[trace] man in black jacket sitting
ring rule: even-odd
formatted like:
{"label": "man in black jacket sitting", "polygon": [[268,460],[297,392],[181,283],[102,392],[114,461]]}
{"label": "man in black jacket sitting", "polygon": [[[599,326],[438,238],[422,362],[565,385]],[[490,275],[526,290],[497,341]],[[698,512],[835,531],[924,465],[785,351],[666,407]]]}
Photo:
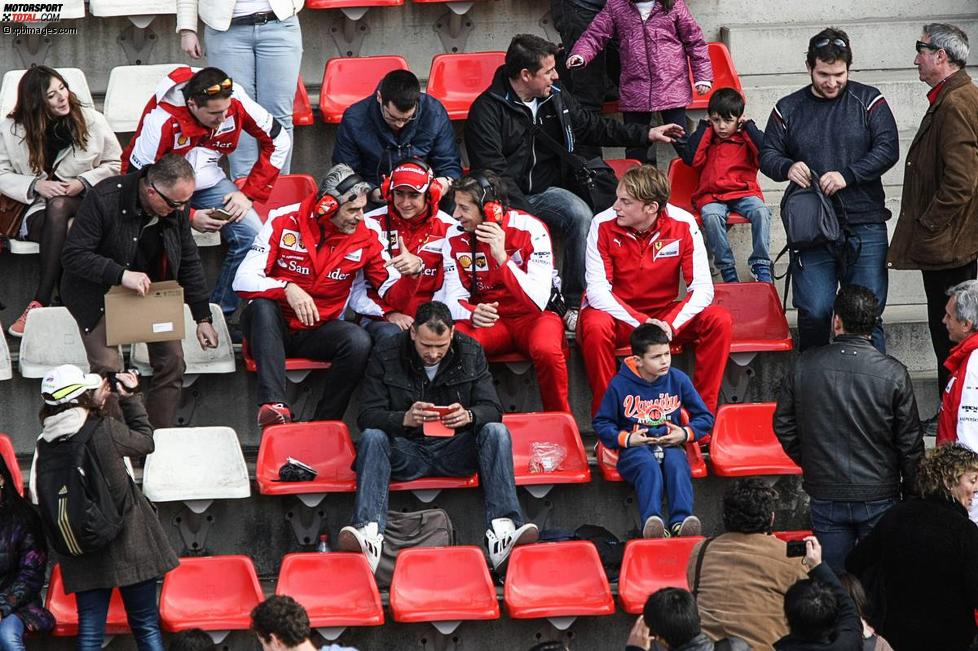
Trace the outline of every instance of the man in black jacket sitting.
{"label": "man in black jacket sitting", "polygon": [[803,469],[804,490],[810,495],[813,530],[822,545],[826,562],[835,572],[842,572],[845,558],[856,542],[868,533],[888,509],[913,490],[917,470],[924,448],[915,397],[908,370],[898,361],[876,350],[870,341],[879,307],[874,292],[854,284],[841,289],[834,303],[833,325],[834,343],[804,352],[785,380],[774,416],[774,431],[788,456]]}
{"label": "man in black jacket sitting", "polygon": [[357,421],[361,431],[356,457],[357,488],[352,526],[342,528],[337,543],[343,551],[364,552],[374,572],[380,560],[388,503],[389,480],[408,481],[427,476],[468,476],[478,470],[486,501],[487,544],[494,569],[507,559],[514,546],[537,541],[538,530],[535,524],[526,523],[516,495],[510,434],[501,422],[502,410],[482,348],[475,340],[456,332],[449,308],[438,301],[419,305],[411,328],[374,346],[361,387],[361,410]]}

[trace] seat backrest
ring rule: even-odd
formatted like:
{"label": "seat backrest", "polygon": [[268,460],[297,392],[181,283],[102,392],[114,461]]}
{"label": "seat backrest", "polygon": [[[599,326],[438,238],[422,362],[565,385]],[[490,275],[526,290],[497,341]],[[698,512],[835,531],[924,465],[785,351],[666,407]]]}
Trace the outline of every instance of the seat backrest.
{"label": "seat backrest", "polygon": [[586,540],[521,546],[514,549],[510,557],[504,590],[504,598],[511,615],[527,617],[547,617],[600,612],[607,615],[614,611],[608,580],[594,544]]}
{"label": "seat backrest", "polygon": [[581,470],[588,467],[587,457],[576,422],[571,414],[559,412],[545,412],[541,413],[529,413],[507,414],[503,415],[503,424],[507,426],[511,434],[514,468],[517,473],[527,472],[533,451],[533,443],[553,443],[561,445],[565,449],[566,456],[561,466],[562,471]]}
{"label": "seat backrest", "polygon": [[[725,87],[737,89],[743,95],[742,84],[729,51],[725,44],[721,42],[708,42],[707,46],[714,77],[712,85],[709,91],[701,96],[694,93],[689,109],[706,109],[710,98],[717,89]],[[693,83],[692,70],[690,70],[690,82]]]}
{"label": "seat backrest", "polygon": [[[217,304],[210,304],[211,315],[213,319],[213,325],[218,335],[218,347],[202,349],[196,338],[196,325],[189,307],[184,304],[184,337],[181,343],[186,366],[185,375],[234,373],[236,369],[235,355],[224,314]],[[133,344],[132,360],[137,369],[151,371],[148,348],[145,343]]]}
{"label": "seat backrest", "polygon": [[619,595],[627,613],[640,613],[649,595],[662,588],[671,587],[689,589],[687,581],[687,567],[690,554],[694,546],[704,538],[701,537],[684,537],[680,538],[636,540],[629,541],[626,545],[619,581]]}
{"label": "seat backrest", "polygon": [[[13,373],[11,356],[5,336],[0,335],[0,381],[12,379]],[[0,325],[0,330],[2,330],[2,325]]]}
{"label": "seat backrest", "polygon": [[176,0],[90,0],[89,7],[91,15],[100,17],[121,16],[164,15],[176,13]]}
{"label": "seat backrest", "polygon": [[[257,201],[252,204],[263,223],[267,221],[270,211],[292,204],[299,203],[309,195],[316,192],[318,188],[316,181],[312,176],[305,174],[279,175],[274,185],[268,200],[261,202]],[[239,179],[235,182],[240,188],[246,179]]]}
{"label": "seat backrest", "polygon": [[612,159],[605,161],[612,169],[619,180],[620,180],[624,173],[633,167],[641,165],[640,161],[633,159]]}
{"label": "seat backrest", "polygon": [[197,627],[207,630],[240,630],[249,628],[251,610],[264,599],[261,587],[251,558],[241,555],[181,558],[179,566],[165,575],[160,597],[160,614],[165,628],[171,632]]}
{"label": "seat backrest", "polygon": [[496,70],[504,63],[505,53],[501,51],[471,52],[435,55],[432,60],[425,92],[445,104],[451,119],[464,119],[473,101],[490,86]]}
{"label": "seat backrest", "polygon": [[19,494],[24,496],[24,486],[23,479],[18,460],[10,438],[4,433],[0,433],[0,454],[10,473]]}
{"label": "seat backrest", "polygon": [[250,484],[243,454],[235,431],[229,427],[210,426],[206,427],[157,429],[154,433],[155,451],[146,458],[143,476],[143,491],[147,498],[155,502],[246,498],[250,496]]}
{"label": "seat backrest", "polygon": [[699,173],[693,168],[687,165],[680,158],[675,158],[670,163],[668,170],[668,179],[671,186],[669,200],[670,204],[696,215],[697,213],[693,207],[691,198],[696,189],[699,182]]}
{"label": "seat backrest", "polygon": [[288,553],[282,561],[274,594],[291,596],[306,609],[312,627],[366,626],[383,624],[384,618],[380,595],[374,577],[363,553]]}
{"label": "seat backrest", "polygon": [[[52,570],[45,600],[45,606],[55,618],[56,622],[53,632],[54,636],[76,636],[78,632],[78,618],[76,597],[74,593],[69,594],[65,593],[62,575],[59,564],[55,564]],[[128,624],[125,608],[118,588],[114,588],[111,594],[106,622],[105,632],[109,635],[125,634],[130,630]]]}
{"label": "seat backrest", "polygon": [[773,418],[775,403],[723,404],[718,410],[711,443],[711,461],[717,474],[723,476],[800,474],[801,470],[785,453],[773,430]]}
{"label": "seat backrest", "polygon": [[279,469],[289,456],[317,470],[317,476],[314,482],[317,491],[327,488],[332,492],[348,492],[356,489],[356,475],[351,467],[356,455],[348,427],[341,421],[315,421],[311,422],[298,422],[272,426],[265,429],[262,435],[256,463],[256,476],[260,492],[264,494],[280,492],[274,489],[281,487],[281,483],[277,482]]}
{"label": "seat backrest", "polygon": [[400,56],[374,56],[372,57],[340,57],[330,59],[326,62],[320,95],[320,109],[324,121],[328,123],[339,123],[345,110],[352,104],[373,94],[382,77],[392,70],[409,68],[406,60]]}
{"label": "seat backrest", "polygon": [[714,304],[723,307],[730,313],[733,323],[733,341],[747,339],[791,342],[789,327],[775,285],[761,282],[749,283],[717,283],[714,288]]}
{"label": "seat backrest", "polygon": [[64,364],[73,364],[87,372],[89,368],[88,358],[83,344],[77,323],[65,307],[46,307],[32,309],[28,314],[20,347],[19,363],[21,375],[26,378],[42,378],[50,368]]}
{"label": "seat backrest", "polygon": [[396,621],[426,621],[456,619],[491,619],[499,617],[499,609],[495,591],[482,549],[472,546],[422,547],[402,549],[398,554],[390,589],[390,604]]}
{"label": "seat backrest", "polygon": [[[26,70],[21,69],[6,71],[0,86],[0,116],[5,117],[13,110],[17,100],[17,87]],[[70,90],[74,92],[82,104],[94,108],[94,103],[87,79],[84,72],[78,68],[68,68],[56,67],[55,69],[63,76]]]}
{"label": "seat backrest", "polygon": [[153,95],[160,80],[174,69],[182,65],[177,63],[121,66],[114,67],[110,72],[104,102],[104,113],[109,124],[113,131],[120,133],[134,132],[142,115],[148,99]]}
{"label": "seat backrest", "polygon": [[301,73],[298,79],[296,93],[294,98],[293,111],[293,126],[309,126],[314,124],[315,120],[310,100]]}

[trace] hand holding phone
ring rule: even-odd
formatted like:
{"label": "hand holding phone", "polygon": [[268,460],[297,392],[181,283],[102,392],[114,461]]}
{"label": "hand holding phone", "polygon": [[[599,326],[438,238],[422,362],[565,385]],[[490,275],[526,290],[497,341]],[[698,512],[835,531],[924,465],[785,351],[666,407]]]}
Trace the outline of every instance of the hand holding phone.
{"label": "hand holding phone", "polygon": [[229,212],[222,208],[216,208],[211,211],[211,218],[223,221],[228,221],[233,219],[233,215]]}

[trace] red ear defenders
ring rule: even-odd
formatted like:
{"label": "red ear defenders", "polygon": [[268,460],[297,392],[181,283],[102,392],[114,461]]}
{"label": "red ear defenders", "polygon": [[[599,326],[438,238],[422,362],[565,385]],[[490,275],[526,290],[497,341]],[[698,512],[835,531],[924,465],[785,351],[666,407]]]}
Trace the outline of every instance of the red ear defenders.
{"label": "red ear defenders", "polygon": [[490,181],[483,174],[475,173],[470,176],[475,179],[479,184],[482,190],[482,195],[479,201],[483,216],[487,221],[495,223],[502,223],[505,210],[499,199],[496,190]]}
{"label": "red ear defenders", "polygon": [[364,182],[363,178],[357,174],[351,174],[338,184],[334,194],[327,192],[322,195],[317,201],[313,209],[314,213],[320,218],[324,217],[328,218],[333,216],[340,206],[343,195],[350,191],[357,185]]}
{"label": "red ear defenders", "polygon": [[423,194],[427,194],[435,178],[434,172],[426,162],[419,158],[409,158],[401,161],[396,164],[388,176],[383,177],[380,189],[382,197],[389,202],[392,198],[392,183],[393,177],[403,166],[414,166],[422,170],[426,178],[425,184],[418,191]]}

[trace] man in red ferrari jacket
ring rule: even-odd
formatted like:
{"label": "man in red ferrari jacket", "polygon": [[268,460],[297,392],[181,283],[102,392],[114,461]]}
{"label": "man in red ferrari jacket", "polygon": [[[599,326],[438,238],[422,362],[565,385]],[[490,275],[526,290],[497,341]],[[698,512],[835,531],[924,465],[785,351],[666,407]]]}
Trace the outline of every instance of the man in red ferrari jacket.
{"label": "man in red ferrari jacket", "polygon": [[442,195],[441,185],[437,183],[432,169],[421,159],[412,158],[397,162],[389,178],[384,179],[379,189],[387,204],[366,214],[365,219],[370,228],[379,234],[381,243],[391,258],[391,264],[401,276],[385,299],[394,311],[383,320],[371,319],[364,324],[374,339],[394,335],[410,327],[418,306],[431,301],[443,284],[442,248],[447,231],[459,222],[438,208]]}
{"label": "man in red ferrari jacket", "polygon": [[[616,348],[625,345],[632,330],[642,323],[655,323],[670,335],[673,342],[693,345],[695,350],[694,384],[710,411],[716,412],[719,391],[732,337],[732,320],[727,310],[713,305],[713,287],[705,246],[694,216],[667,203],[670,187],[666,176],[653,167],[646,165],[626,171],[618,185],[616,202],[612,208],[595,216],[588,235],[586,262],[586,291],[577,332],[593,396],[592,413],[597,413],[608,384],[616,372]],[[687,289],[684,297],[679,301],[680,277],[685,281]]]}
{"label": "man in red ferrari jacket", "polygon": [[518,352],[532,359],[536,371],[544,410],[569,412],[567,367],[564,352],[564,328],[562,319],[555,312],[547,310],[553,288],[559,281],[553,262],[552,245],[547,227],[537,218],[507,206],[498,176],[489,171],[467,174],[454,184],[455,216],[459,223],[448,230],[443,250],[444,284],[441,294],[456,320],[456,330],[474,338],[484,347],[487,356]]}
{"label": "man in red ferrari jacket", "polygon": [[[123,174],[132,168],[141,169],[169,152],[184,155],[194,168],[196,188],[191,200],[191,225],[199,232],[220,231],[229,249],[210,301],[219,304],[227,317],[236,311],[239,301],[231,286],[237,269],[262,225],[257,213],[252,209],[252,202],[266,200],[287,158],[291,142],[287,131],[262,107],[254,101],[222,71],[216,68],[205,68],[195,73],[189,66],[176,69],[162,79],[145,107],[136,132],[122,155]],[[221,158],[235,150],[243,131],[258,141],[260,155],[240,190],[225,174],[218,164]]]}
{"label": "man in red ferrari jacket", "polygon": [[235,276],[234,288],[244,299],[251,299],[242,316],[242,326],[257,367],[259,426],[289,422],[293,416],[286,402],[286,357],[299,357],[330,361],[325,391],[316,408],[314,420],[342,420],[348,401],[363,374],[371,346],[370,337],[363,328],[342,319],[355,281],[367,282],[371,288],[362,304],[373,303],[372,313],[380,317],[391,311],[381,298],[399,278],[376,234],[363,223],[363,209],[371,186],[342,163],[330,169],[317,192],[300,203],[273,210]]}

